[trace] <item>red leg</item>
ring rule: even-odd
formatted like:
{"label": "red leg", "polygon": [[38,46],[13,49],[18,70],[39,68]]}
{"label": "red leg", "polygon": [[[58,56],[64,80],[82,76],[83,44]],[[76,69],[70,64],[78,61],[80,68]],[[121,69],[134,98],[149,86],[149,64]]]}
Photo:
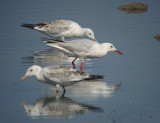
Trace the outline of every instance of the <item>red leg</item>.
{"label": "red leg", "polygon": [[75,69],[76,68],[74,63],[77,58],[77,57],[72,61],[73,69]]}
{"label": "red leg", "polygon": [[83,67],[83,61],[81,61],[81,67],[80,68],[82,73]]}

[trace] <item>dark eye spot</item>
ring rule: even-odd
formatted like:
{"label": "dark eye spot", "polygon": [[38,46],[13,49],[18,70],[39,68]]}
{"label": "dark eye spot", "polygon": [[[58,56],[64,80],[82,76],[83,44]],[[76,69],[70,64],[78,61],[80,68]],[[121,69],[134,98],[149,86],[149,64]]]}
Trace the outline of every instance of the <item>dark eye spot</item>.
{"label": "dark eye spot", "polygon": [[109,46],[112,48],[113,48],[113,46]]}
{"label": "dark eye spot", "polygon": [[34,70],[32,69],[29,71],[32,72]]}

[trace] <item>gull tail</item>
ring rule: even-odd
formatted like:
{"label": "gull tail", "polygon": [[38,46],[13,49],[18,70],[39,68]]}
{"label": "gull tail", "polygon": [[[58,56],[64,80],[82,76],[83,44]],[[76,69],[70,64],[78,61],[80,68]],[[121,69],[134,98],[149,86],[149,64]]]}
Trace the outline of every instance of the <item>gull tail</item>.
{"label": "gull tail", "polygon": [[28,27],[26,28],[34,29],[37,25],[38,27],[42,27],[47,24],[43,23],[35,24],[28,24],[24,23],[20,26],[24,27]]}
{"label": "gull tail", "polygon": [[104,75],[90,75],[89,78],[85,79],[86,80],[90,80],[99,79],[103,79],[104,77]]}
{"label": "gull tail", "polygon": [[46,43],[46,45],[59,49],[65,52],[65,53],[72,54],[74,54],[68,50],[64,48],[62,48],[64,47],[59,44],[68,43],[64,41],[54,40],[55,39],[42,38],[42,41]]}

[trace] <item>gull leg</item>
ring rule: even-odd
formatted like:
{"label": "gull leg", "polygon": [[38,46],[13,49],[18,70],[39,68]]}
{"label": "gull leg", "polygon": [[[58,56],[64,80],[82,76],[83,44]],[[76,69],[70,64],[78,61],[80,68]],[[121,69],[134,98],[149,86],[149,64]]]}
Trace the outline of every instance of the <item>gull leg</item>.
{"label": "gull leg", "polygon": [[72,61],[73,69],[75,69],[76,68],[74,63],[77,58],[77,57]]}
{"label": "gull leg", "polygon": [[56,94],[58,94],[58,87],[56,87]]}
{"label": "gull leg", "polygon": [[83,67],[83,61],[81,61],[81,66],[80,69],[82,73]]}
{"label": "gull leg", "polygon": [[63,93],[64,95],[66,91],[64,86],[62,87],[63,89]]}
{"label": "gull leg", "polygon": [[83,66],[84,58],[82,58],[81,61],[81,67],[80,68],[81,72],[83,72],[82,69],[83,71]]}

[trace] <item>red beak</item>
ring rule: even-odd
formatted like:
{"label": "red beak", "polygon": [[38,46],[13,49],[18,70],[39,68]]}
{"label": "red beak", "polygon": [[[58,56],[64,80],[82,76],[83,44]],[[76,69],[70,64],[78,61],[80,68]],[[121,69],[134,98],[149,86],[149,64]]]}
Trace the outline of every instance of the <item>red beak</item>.
{"label": "red beak", "polygon": [[118,51],[119,50],[114,50],[114,52],[116,52],[122,55],[123,55],[122,52]]}

